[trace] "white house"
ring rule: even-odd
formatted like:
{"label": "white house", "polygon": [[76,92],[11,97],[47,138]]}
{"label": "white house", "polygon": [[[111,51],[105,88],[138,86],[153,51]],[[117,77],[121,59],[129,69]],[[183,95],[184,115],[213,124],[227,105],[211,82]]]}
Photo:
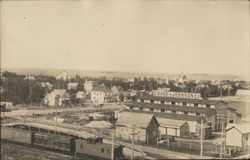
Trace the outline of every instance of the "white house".
{"label": "white house", "polygon": [[36,78],[35,77],[31,75],[28,75],[23,79],[28,80],[36,80]]}
{"label": "white house", "polygon": [[240,96],[238,97],[243,96],[250,96],[250,90],[248,90],[238,89],[236,93],[236,96]]}
{"label": "white house", "polygon": [[249,123],[244,123],[242,124],[228,124],[226,128],[226,145],[233,148],[238,147],[244,150],[248,147],[250,146],[250,127]]}
{"label": "white house", "polygon": [[179,120],[169,119],[161,118],[157,118],[158,121],[160,125],[159,129],[160,135],[165,135],[178,137],[182,137],[188,134],[189,132],[189,126],[187,122],[188,121]]}
{"label": "white house", "polygon": [[54,89],[51,93],[47,94],[44,99],[44,104],[50,106],[62,106],[64,101],[67,100],[69,100],[69,94],[65,91],[67,90]]}
{"label": "white house", "polygon": [[97,82],[95,81],[85,81],[84,86],[84,90],[86,91],[86,95],[87,93],[88,95],[97,84]]}
{"label": "white house", "polygon": [[77,89],[78,83],[71,82],[67,84],[67,86],[68,90],[73,89]]}
{"label": "white house", "polygon": [[5,106],[8,107],[12,107],[13,106],[13,102],[11,102],[1,101],[0,104]]}
{"label": "white house", "polygon": [[65,80],[70,80],[74,78],[65,71],[62,72],[62,73],[56,76],[57,81],[58,80],[62,80],[60,79]]}
{"label": "white house", "polygon": [[45,87],[51,90],[53,87],[53,85],[48,82],[41,82],[41,86],[44,87]]}
{"label": "white house", "polygon": [[76,95],[76,98],[81,99],[85,99],[86,97],[86,95],[84,91],[78,91]]}
{"label": "white house", "polygon": [[112,91],[107,87],[103,85],[99,86],[97,86],[92,89],[91,94],[91,101],[95,103],[102,104],[106,102],[111,102],[112,100]]}

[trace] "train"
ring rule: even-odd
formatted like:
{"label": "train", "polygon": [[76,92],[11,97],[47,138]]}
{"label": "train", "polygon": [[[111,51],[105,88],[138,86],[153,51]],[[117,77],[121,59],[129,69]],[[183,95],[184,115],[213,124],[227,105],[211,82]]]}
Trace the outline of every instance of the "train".
{"label": "train", "polygon": [[[68,154],[76,155],[84,157],[90,157],[94,159],[111,159],[111,152],[112,148],[111,144],[103,143],[103,139],[98,137],[94,138],[93,137],[85,139],[73,136],[66,135],[60,134],[54,134],[46,132],[30,131],[32,130],[14,128],[12,127],[5,127],[1,126],[1,141],[3,140],[36,147],[55,151],[59,151]],[[123,150],[123,145],[114,145],[114,151],[113,158],[116,160],[120,160],[124,159]]]}

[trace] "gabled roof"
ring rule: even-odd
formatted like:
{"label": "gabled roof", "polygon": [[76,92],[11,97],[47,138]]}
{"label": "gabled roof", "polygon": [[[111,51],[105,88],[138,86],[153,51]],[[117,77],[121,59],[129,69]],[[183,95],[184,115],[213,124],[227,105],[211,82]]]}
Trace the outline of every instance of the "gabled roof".
{"label": "gabled roof", "polygon": [[66,85],[71,86],[77,86],[79,84],[74,82],[70,82]]}
{"label": "gabled roof", "polygon": [[63,96],[66,92],[66,90],[56,89],[54,89],[51,93],[56,95]]}
{"label": "gabled roof", "polygon": [[250,90],[244,89],[246,90],[240,89],[238,89],[236,93],[236,96],[250,96]]}
{"label": "gabled roof", "polygon": [[250,133],[250,127],[249,123],[245,123],[243,124],[228,124],[226,128],[226,132],[232,129],[233,128],[237,129],[237,130],[243,134],[248,133]]}
{"label": "gabled roof", "polygon": [[[133,110],[133,112],[138,113],[138,112],[140,113],[149,114],[153,114],[156,118],[160,118],[171,119],[180,120],[189,121],[198,122],[200,121],[202,117],[200,116],[185,115],[177,114],[165,113],[155,112],[141,111],[137,111]],[[206,120],[205,118],[202,119]]]}
{"label": "gabled roof", "polygon": [[96,86],[91,90],[94,91],[99,91],[107,93],[112,93],[112,91],[107,87],[103,85],[104,86]]}
{"label": "gabled roof", "polygon": [[131,127],[136,127],[147,128],[152,119],[155,118],[154,115],[150,114],[139,113],[131,112],[121,112],[118,119],[116,123],[116,125],[120,125],[129,127],[133,128]]}
{"label": "gabled roof", "polygon": [[179,128],[187,122],[183,120],[165,119],[167,118],[157,118],[158,121],[161,127],[166,127]]}
{"label": "gabled roof", "polygon": [[153,96],[138,96],[137,100],[138,99],[151,100],[166,101],[182,102],[189,103],[205,104],[215,105],[223,103],[226,105],[227,105],[227,103],[223,101],[216,100],[200,99],[191,99],[181,98],[169,97]]}
{"label": "gabled roof", "polygon": [[132,104],[128,104],[128,106],[137,107],[149,108],[160,109],[166,109],[178,111],[183,111],[199,113],[208,114],[208,115],[212,114],[216,114],[216,110],[212,108],[204,108],[196,107],[186,106],[170,105],[162,104],[158,104],[144,103],[136,102]]}

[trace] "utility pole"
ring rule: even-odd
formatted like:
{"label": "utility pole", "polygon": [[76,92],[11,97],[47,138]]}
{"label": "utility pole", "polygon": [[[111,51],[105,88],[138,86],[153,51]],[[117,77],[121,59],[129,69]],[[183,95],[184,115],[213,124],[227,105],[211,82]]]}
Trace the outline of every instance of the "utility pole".
{"label": "utility pole", "polygon": [[200,140],[201,146],[200,155],[202,160],[203,158],[203,117],[201,120],[201,128],[200,126],[201,131],[201,135]]}
{"label": "utility pole", "polygon": [[220,158],[222,158],[223,146],[223,127],[224,129],[223,125],[224,127],[224,121],[223,123],[224,118],[222,121],[222,124],[221,133],[222,131],[221,136],[221,141],[220,154]]}
{"label": "utility pole", "polygon": [[115,125],[112,131],[112,142],[111,155],[111,160],[114,160],[114,139],[115,129]]}
{"label": "utility pole", "polygon": [[134,134],[135,126],[133,124],[132,131],[132,145],[131,156],[131,160],[135,159],[134,158],[134,140],[135,132]]}

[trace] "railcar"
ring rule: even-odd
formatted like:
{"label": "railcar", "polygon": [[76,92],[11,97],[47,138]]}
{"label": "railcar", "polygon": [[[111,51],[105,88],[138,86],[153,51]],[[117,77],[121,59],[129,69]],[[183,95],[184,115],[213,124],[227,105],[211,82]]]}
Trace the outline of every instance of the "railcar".
{"label": "railcar", "polygon": [[[89,155],[97,158],[106,159],[111,159],[111,144],[108,144],[102,143],[102,139],[90,139],[86,140],[80,139],[76,139],[75,142],[75,153],[79,155]],[[114,149],[114,159],[124,159],[123,151],[123,147],[121,146],[116,146],[115,144]]]}
{"label": "railcar", "polygon": [[[7,127],[2,127],[1,125],[1,139],[7,140],[13,142],[21,144],[27,144],[30,146],[41,147],[46,149],[58,151],[63,152],[69,154],[78,154],[78,155],[86,157],[86,155],[89,157],[93,157],[99,159],[111,159],[111,144],[107,144],[103,143],[102,138],[88,138],[84,139],[82,138],[78,138],[71,136],[60,135],[52,134],[44,132],[38,132],[29,130]],[[115,146],[114,149],[114,159],[123,159],[123,147],[121,146]]]}
{"label": "railcar", "polygon": [[34,134],[33,141],[35,146],[45,147],[46,148],[54,150],[63,151],[69,153],[74,153],[75,151],[75,141],[74,143],[75,138],[70,136],[66,136],[54,134],[43,133],[41,132],[37,132]]}
{"label": "railcar", "polygon": [[32,132],[25,130],[15,128],[7,127],[1,127],[1,139],[3,139],[15,142],[28,144],[32,144],[32,138],[31,138],[33,134],[32,133]]}

